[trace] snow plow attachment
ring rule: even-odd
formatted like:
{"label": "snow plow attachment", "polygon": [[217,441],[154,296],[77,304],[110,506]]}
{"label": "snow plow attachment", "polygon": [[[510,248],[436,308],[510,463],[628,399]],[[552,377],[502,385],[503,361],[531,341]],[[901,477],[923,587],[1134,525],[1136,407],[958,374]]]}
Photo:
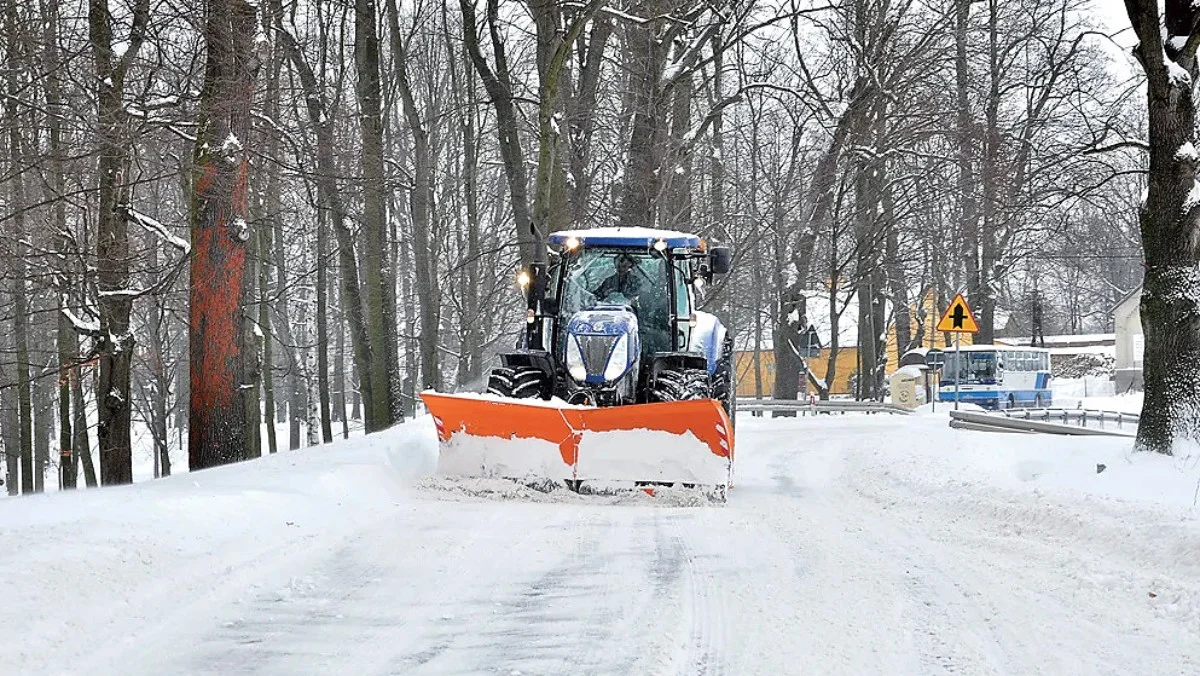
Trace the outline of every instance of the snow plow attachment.
{"label": "snow plow attachment", "polygon": [[642,488],[652,495],[654,485],[679,485],[710,490],[723,500],[731,483],[733,451],[732,426],[721,404],[711,399],[606,407],[577,407],[540,400],[520,400],[482,395],[451,395],[426,392],[421,395],[435,423],[440,445],[437,474],[446,476],[502,478],[525,482],[563,481],[604,490],[619,485]]}

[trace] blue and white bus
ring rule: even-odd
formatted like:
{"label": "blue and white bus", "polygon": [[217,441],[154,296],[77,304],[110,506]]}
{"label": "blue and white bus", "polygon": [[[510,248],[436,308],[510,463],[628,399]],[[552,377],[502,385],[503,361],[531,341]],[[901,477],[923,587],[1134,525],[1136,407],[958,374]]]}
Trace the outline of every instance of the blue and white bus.
{"label": "blue and white bus", "polygon": [[958,388],[958,400],[991,409],[1023,407],[1046,407],[1052,404],[1050,360],[1049,351],[1043,348],[1020,347],[986,344],[961,347],[961,353],[949,348],[945,352],[939,387],[939,401],[954,401],[956,384]]}

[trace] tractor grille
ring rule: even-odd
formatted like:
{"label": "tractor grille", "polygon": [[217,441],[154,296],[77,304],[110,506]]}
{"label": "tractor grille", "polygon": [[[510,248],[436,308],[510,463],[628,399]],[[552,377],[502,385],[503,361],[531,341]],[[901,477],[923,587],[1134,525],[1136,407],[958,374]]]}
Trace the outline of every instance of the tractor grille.
{"label": "tractor grille", "polygon": [[607,365],[607,361],[612,349],[619,337],[615,335],[584,335],[577,336],[587,371],[589,376],[602,376]]}

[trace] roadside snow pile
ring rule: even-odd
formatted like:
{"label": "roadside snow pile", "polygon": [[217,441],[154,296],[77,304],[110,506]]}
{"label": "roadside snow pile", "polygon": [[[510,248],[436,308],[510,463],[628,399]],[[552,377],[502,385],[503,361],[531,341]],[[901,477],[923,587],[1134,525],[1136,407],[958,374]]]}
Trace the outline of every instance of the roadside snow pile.
{"label": "roadside snow pile", "polygon": [[586,482],[580,492],[571,491],[563,483],[548,481],[527,483],[501,478],[491,478],[428,476],[415,482],[414,487],[419,494],[435,499],[456,502],[514,501],[540,503],[591,505],[619,505],[659,507],[698,507],[724,504],[701,489],[691,489],[667,487],[655,487],[653,497],[639,488],[624,488],[615,489],[603,487],[592,489]]}
{"label": "roadside snow pile", "polygon": [[[939,404],[936,414],[919,416],[920,424],[930,424],[931,428],[923,436],[927,443],[915,447],[914,463],[925,468],[927,475],[963,479],[967,477],[1008,488],[1038,492],[1051,487],[1108,498],[1181,507],[1200,513],[1200,449],[1185,449],[1172,456],[1132,452],[1132,439],[1112,437],[1070,437],[1051,435],[1017,435],[949,429],[948,424],[950,407]],[[1085,399],[1083,407],[1110,410],[1128,410],[1131,397]]]}

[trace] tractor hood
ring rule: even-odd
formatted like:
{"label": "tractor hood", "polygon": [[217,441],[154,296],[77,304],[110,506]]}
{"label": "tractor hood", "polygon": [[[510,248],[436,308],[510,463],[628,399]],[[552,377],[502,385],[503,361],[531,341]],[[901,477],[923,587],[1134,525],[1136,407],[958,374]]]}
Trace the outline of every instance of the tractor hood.
{"label": "tractor hood", "polygon": [[577,381],[597,384],[616,381],[623,377],[638,360],[641,349],[636,315],[623,306],[601,306],[577,312],[571,317],[566,327],[566,362],[570,376]]}

